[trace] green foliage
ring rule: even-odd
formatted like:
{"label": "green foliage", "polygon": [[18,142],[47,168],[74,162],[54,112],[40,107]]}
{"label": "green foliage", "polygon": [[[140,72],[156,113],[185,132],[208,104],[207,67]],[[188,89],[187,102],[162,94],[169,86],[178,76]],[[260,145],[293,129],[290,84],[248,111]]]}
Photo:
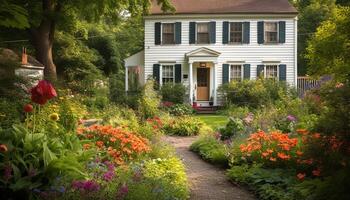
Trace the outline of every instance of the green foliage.
{"label": "green foliage", "polygon": [[162,85],[160,92],[162,97],[162,101],[173,102],[171,103],[179,104],[183,103],[186,95],[186,87],[181,83],[175,83],[177,84],[170,83],[166,83]]}
{"label": "green foliage", "polygon": [[138,104],[139,106],[138,111],[143,119],[153,118],[153,117],[158,115],[159,113],[160,100],[158,95],[156,91],[154,89],[154,81],[150,80],[148,80],[145,85],[139,100],[138,99]]}
{"label": "green foliage", "polygon": [[23,5],[17,5],[14,3],[10,3],[6,0],[1,0],[0,3],[1,3],[0,12],[0,26],[7,27],[22,29],[27,28],[29,27],[28,18],[28,14],[26,10],[21,6]]}
{"label": "green foliage", "polygon": [[173,120],[168,123],[164,125],[163,129],[166,134],[170,135],[189,136],[197,135],[203,131],[205,127],[205,126],[201,121],[196,118],[188,116],[184,116],[180,117],[177,117]]}
{"label": "green foliage", "polygon": [[194,111],[191,105],[187,104],[176,104],[172,106],[171,105],[168,109],[168,111],[171,115],[178,116],[191,115],[195,112]]}
{"label": "green foliage", "polygon": [[321,76],[325,74],[332,74],[336,80],[341,81],[350,81],[350,69],[349,67],[350,63],[350,59],[348,55],[350,54],[350,38],[349,34],[350,30],[350,7],[338,7],[330,18],[330,19],[322,23],[314,36],[310,41],[307,50],[307,57],[310,63],[309,71],[312,75],[316,75]]}
{"label": "green foliage", "polygon": [[2,128],[4,129],[9,128],[14,124],[20,123],[22,114],[22,109],[21,102],[15,101],[10,101],[6,99],[2,98],[0,98],[0,129]]}
{"label": "green foliage", "polygon": [[207,134],[202,136],[191,145],[190,148],[193,151],[198,153],[203,159],[215,164],[217,164],[225,166],[228,164],[227,151],[224,144],[222,142],[215,138],[215,136],[211,134]]}
{"label": "green foliage", "polygon": [[265,105],[272,104],[276,101],[288,96],[292,97],[295,96],[295,92],[290,88],[286,86],[286,83],[268,79],[260,79],[256,80],[252,80],[239,82],[232,82],[228,84],[223,85],[219,90],[223,93],[227,105],[233,104],[239,106],[247,106],[253,108],[257,108]]}
{"label": "green foliage", "polygon": [[242,133],[245,127],[244,126],[243,120],[239,118],[235,118],[231,117],[229,118],[229,122],[227,123],[225,128],[221,128],[219,132],[220,132],[222,141],[223,140],[229,139],[233,137],[235,137],[234,136]]}

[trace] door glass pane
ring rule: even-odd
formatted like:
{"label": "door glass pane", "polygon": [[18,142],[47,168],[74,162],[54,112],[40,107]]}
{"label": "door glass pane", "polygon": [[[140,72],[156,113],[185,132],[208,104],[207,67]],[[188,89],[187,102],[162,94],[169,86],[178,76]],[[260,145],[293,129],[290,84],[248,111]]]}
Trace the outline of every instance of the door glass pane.
{"label": "door glass pane", "polygon": [[209,76],[208,78],[208,73],[209,69],[207,68],[198,68],[197,73],[197,86],[200,87],[208,87],[208,82],[209,82],[208,80]]}

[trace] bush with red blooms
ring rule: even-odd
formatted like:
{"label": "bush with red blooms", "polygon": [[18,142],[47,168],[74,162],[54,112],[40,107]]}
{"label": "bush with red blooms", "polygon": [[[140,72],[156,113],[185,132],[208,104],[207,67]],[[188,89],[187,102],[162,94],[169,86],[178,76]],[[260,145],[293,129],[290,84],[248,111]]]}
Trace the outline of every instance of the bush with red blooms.
{"label": "bush with red blooms", "polygon": [[163,123],[160,118],[156,116],[157,117],[149,118],[146,120],[148,124],[152,126],[153,129],[157,129],[158,130],[162,128],[163,127]]}
{"label": "bush with red blooms", "polygon": [[141,155],[150,151],[149,141],[146,139],[131,132],[125,130],[121,128],[115,128],[111,126],[94,125],[87,128],[79,128],[77,132],[80,139],[92,141],[84,144],[84,148],[87,149],[94,145],[99,149],[101,153],[111,158],[116,164],[121,165],[128,161],[132,160],[136,158]]}
{"label": "bush with red blooms", "polygon": [[28,113],[33,111],[33,105],[29,104],[26,104],[23,108],[24,112]]}
{"label": "bush with red blooms", "polygon": [[43,105],[49,100],[55,97],[57,97],[57,95],[56,91],[50,82],[46,80],[41,80],[37,85],[30,90],[31,96],[31,100],[35,103],[40,104],[38,105]]}

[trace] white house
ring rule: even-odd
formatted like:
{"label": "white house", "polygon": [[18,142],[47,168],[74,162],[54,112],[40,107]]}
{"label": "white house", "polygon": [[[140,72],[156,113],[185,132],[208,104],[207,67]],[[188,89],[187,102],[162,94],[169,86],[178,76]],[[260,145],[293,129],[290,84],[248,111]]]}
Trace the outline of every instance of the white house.
{"label": "white house", "polygon": [[[189,87],[188,98],[190,103],[197,102],[201,105],[205,105],[212,100],[215,106],[221,104],[217,92],[219,86],[230,81],[239,81],[245,79],[255,79],[258,75],[267,78],[275,78],[281,81],[285,81],[292,86],[296,86],[297,80],[297,10],[286,0],[171,0],[177,12],[172,14],[162,12],[159,5],[153,1],[150,14],[144,17],[145,23],[145,42],[143,51],[126,59],[125,64],[128,72],[130,67],[140,67],[140,82],[144,83],[147,78],[152,77],[161,85],[166,82],[181,83]],[[128,85],[128,75],[131,73],[126,73],[126,85]]]}

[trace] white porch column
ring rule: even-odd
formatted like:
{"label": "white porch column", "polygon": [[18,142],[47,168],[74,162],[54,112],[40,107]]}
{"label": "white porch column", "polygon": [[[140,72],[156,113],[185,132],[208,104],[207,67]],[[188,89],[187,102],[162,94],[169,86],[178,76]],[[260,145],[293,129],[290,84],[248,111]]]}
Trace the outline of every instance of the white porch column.
{"label": "white porch column", "polygon": [[128,68],[129,67],[125,66],[125,90],[127,93],[128,89]]}
{"label": "white porch column", "polygon": [[216,106],[217,104],[217,64],[219,63],[215,62],[212,64],[214,65],[213,68],[213,77],[214,75],[213,80],[213,105]]}
{"label": "white porch column", "polygon": [[192,64],[194,63],[190,62],[189,63],[189,85],[190,93],[189,91],[190,101],[191,106],[193,102],[193,68]]}

